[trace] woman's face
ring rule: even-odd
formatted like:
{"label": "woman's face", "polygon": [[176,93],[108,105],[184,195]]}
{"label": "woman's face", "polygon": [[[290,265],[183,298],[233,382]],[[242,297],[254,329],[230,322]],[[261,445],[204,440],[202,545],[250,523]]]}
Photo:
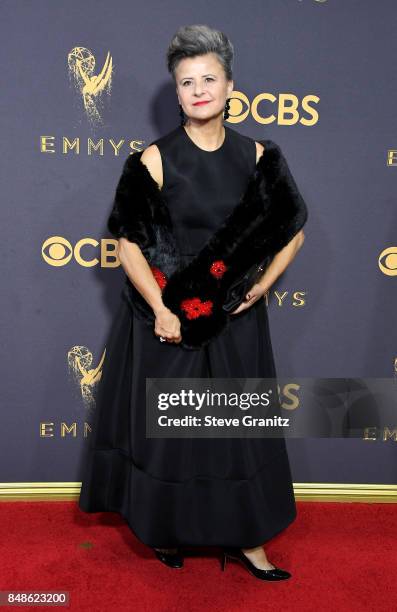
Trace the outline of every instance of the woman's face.
{"label": "woman's face", "polygon": [[[182,59],[175,70],[176,88],[179,103],[180,103],[186,116],[194,120],[207,120],[215,117],[223,113],[226,99],[231,96],[234,84],[233,81],[227,81],[224,70],[217,57],[214,53],[209,53],[204,55]],[[208,103],[195,105],[199,101]]]}

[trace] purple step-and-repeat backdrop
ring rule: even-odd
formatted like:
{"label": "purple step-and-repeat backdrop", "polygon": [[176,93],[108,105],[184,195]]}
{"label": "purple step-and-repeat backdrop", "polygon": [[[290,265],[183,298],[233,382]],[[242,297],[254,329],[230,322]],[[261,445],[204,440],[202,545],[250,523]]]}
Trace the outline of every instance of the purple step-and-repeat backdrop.
{"label": "purple step-and-repeat backdrop", "polygon": [[[140,150],[180,122],[175,90],[165,65],[165,52],[173,34],[181,25],[203,23],[225,31],[235,46],[233,98],[228,122],[231,127],[258,140],[269,138],[280,144],[309,209],[305,246],[270,291],[267,305],[278,374],[283,377],[338,378],[363,377],[397,379],[396,284],[397,279],[395,105],[397,94],[395,26],[397,11],[395,1],[351,0],[259,0],[193,3],[179,0],[139,2],[135,0],[69,2],[5,0],[1,3],[2,76],[2,225],[3,229],[2,284],[2,353],[1,482],[79,482],[83,445],[95,407],[110,324],[117,311],[124,275],[114,256],[114,241],[105,227],[122,164],[131,151]],[[366,424],[371,435],[353,439],[302,438],[288,440],[294,482],[369,483],[397,484],[396,418],[380,428],[375,414]],[[299,410],[299,392],[296,388],[293,407]],[[285,396],[285,408],[291,408],[289,395]]]}

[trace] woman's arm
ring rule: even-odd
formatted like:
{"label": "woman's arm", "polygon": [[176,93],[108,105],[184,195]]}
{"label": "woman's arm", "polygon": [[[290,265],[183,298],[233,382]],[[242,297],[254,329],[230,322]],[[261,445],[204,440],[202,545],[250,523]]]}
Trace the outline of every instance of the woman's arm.
{"label": "woman's arm", "polygon": [[302,247],[305,237],[302,229],[300,230],[288,244],[276,254],[263,275],[257,283],[267,292],[279,276],[281,275],[294,259],[298,251]]}
{"label": "woman's arm", "polygon": [[121,264],[131,282],[136,288],[151,307],[155,317],[154,333],[165,338],[170,342],[179,343],[182,339],[180,331],[180,320],[163,302],[161,289],[155,279],[148,263],[139,246],[135,243],[129,241],[125,238],[121,237],[118,242],[117,253]]}
{"label": "woman's arm", "polygon": [[[124,270],[131,282],[150,306],[155,314],[160,311],[166,308],[162,300],[162,293],[160,288],[152,273],[149,265],[146,259],[137,243],[131,242],[122,237],[118,240],[117,254]],[[159,150],[156,145],[151,145],[142,153],[141,160],[146,166],[154,179],[161,189],[163,180],[162,173],[162,164]]]}
{"label": "woman's arm", "polygon": [[[290,264],[303,244],[305,236],[303,230],[302,228],[285,247],[275,255],[271,263],[264,274],[257,283],[267,291],[276,280],[285,270]],[[260,143],[256,142],[256,152],[257,154],[256,161],[257,163],[264,150],[264,146]]]}
{"label": "woman's arm", "polygon": [[[177,343],[181,342],[180,325],[179,319],[169,308],[164,305],[162,298],[162,292],[151,270],[148,262],[138,244],[121,237],[118,242],[117,253],[121,264],[124,270],[131,282],[150,306],[155,316],[155,322],[154,331],[157,336],[161,336],[167,339],[168,341]],[[162,165],[160,153],[156,145],[151,145],[142,153],[141,160],[147,167],[153,178],[161,189],[163,180]]]}
{"label": "woman's arm", "polygon": [[125,238],[121,237],[118,242],[117,255],[124,270],[131,282],[150,306],[155,314],[161,310],[166,308],[162,300],[162,292],[157,282],[154,277],[149,265],[140,248],[136,243],[130,242]]}

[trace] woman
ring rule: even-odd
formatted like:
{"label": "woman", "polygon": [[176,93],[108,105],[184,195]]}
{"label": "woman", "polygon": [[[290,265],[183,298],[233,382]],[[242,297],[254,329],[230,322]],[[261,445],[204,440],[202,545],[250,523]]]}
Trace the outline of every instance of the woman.
{"label": "woman", "polygon": [[[158,559],[172,568],[183,567],[183,546],[222,546],[224,570],[227,557],[239,560],[255,577],[264,580],[282,580],[292,575],[269,562],[262,544],[287,527],[297,516],[285,438],[160,439],[146,438],[145,404],[146,378],[229,377],[276,377],[264,294],[294,258],[304,239],[302,229],[308,213],[279,147],[268,139],[264,145],[224,125],[234,84],[232,78],[233,45],[223,33],[203,25],[181,27],[171,41],[167,55],[168,69],[174,79],[182,124],[126,160],[107,227],[118,240],[118,256],[127,278],[119,311],[111,330],[79,504],[82,511],[118,511],[141,541],[153,548]],[[270,256],[265,272],[248,278],[257,281],[243,294],[237,307],[230,308],[248,277],[265,256]]]}

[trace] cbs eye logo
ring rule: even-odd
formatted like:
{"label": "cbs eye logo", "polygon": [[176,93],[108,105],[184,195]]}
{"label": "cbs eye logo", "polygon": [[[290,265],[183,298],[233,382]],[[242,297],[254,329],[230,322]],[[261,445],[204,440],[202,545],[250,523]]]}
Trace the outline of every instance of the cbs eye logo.
{"label": "cbs eye logo", "polygon": [[54,267],[60,267],[68,265],[72,259],[80,265],[84,267],[92,267],[98,265],[109,268],[117,267],[121,264],[116,254],[117,240],[113,239],[101,239],[100,241],[90,238],[82,238],[73,246],[71,242],[61,236],[53,236],[46,239],[42,246],[41,256],[47,264]]}
{"label": "cbs eye logo", "polygon": [[[317,109],[311,107],[310,103],[318,104],[320,97],[311,94],[304,96],[301,102],[297,96],[291,93],[281,94],[277,96],[267,92],[259,93],[250,104],[248,97],[243,92],[237,91],[233,91],[230,100],[230,104],[228,122],[236,124],[245,120],[250,113],[259,124],[270,124],[276,122],[280,125],[294,125],[298,123],[306,126],[310,126],[317,123],[319,116]],[[306,112],[306,116],[301,115]]]}
{"label": "cbs eye logo", "polygon": [[397,276],[397,247],[389,247],[384,249],[379,256],[378,260],[378,264],[380,269],[385,275],[392,276]]}

